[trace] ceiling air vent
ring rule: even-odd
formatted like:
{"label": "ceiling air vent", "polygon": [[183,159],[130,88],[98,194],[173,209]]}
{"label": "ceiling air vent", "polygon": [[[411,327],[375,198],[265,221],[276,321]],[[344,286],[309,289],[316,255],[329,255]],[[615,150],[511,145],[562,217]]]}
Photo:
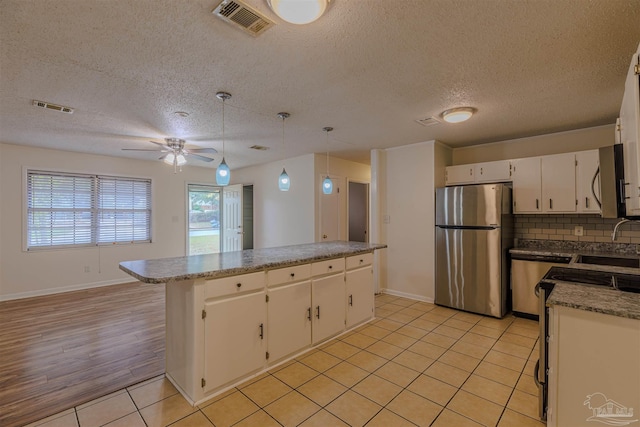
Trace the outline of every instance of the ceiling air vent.
{"label": "ceiling air vent", "polygon": [[43,101],[33,100],[33,105],[39,107],[52,110],[70,114],[72,114],[74,110],[72,108],[59,105],[45,102]]}
{"label": "ceiling air vent", "polygon": [[258,145],[254,145],[248,148],[260,151],[265,151],[269,149],[269,147]]}
{"label": "ceiling air vent", "polygon": [[431,117],[427,118],[415,120],[418,123],[426,127],[436,125],[442,122],[439,121],[439,120],[434,117]]}
{"label": "ceiling air vent", "polygon": [[255,37],[261,34],[269,28],[276,24],[275,23],[254,9],[238,0],[223,0],[212,12],[221,19],[239,28],[243,31],[248,33]]}

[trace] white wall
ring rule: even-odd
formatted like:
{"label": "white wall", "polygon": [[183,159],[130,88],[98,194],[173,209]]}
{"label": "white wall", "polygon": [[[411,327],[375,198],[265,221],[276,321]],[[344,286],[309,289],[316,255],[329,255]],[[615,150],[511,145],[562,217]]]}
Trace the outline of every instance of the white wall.
{"label": "white wall", "polygon": [[436,179],[436,174],[440,174],[444,177],[443,168],[450,160],[450,150],[436,141],[422,143],[387,149],[385,155],[386,176],[383,181],[386,188],[385,202],[381,203],[383,211],[381,217],[388,247],[386,251],[386,277],[380,279],[381,288],[384,292],[432,302],[435,294],[434,231],[434,192],[436,185],[444,184],[440,178]]}
{"label": "white wall", "polygon": [[[0,272],[0,300],[17,298],[130,281],[134,280],[118,268],[119,261],[180,256],[185,255],[186,243],[186,197],[185,190],[187,182],[214,183],[214,169],[187,165],[181,173],[174,174],[172,167],[157,161],[146,161],[84,154],[5,144],[0,144],[0,251],[2,268]],[[151,178],[153,195],[152,220],[152,244],[120,245],[69,249],[40,250],[27,252],[23,251],[23,223],[25,216],[24,205],[23,168],[34,168],[75,172]],[[84,273],[85,266],[89,267],[90,273]]]}

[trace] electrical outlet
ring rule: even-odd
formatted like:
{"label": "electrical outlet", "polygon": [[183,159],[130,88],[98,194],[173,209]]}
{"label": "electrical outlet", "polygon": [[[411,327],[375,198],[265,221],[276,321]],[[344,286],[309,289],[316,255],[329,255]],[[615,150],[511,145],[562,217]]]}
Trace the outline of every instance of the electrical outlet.
{"label": "electrical outlet", "polygon": [[383,223],[386,224],[390,224],[390,215],[384,215],[383,218]]}
{"label": "electrical outlet", "polygon": [[84,266],[84,271],[85,273],[89,273],[90,271],[90,266]]}
{"label": "electrical outlet", "polygon": [[583,226],[582,226],[579,225],[574,227],[574,235],[577,236],[582,236],[584,235],[584,231]]}

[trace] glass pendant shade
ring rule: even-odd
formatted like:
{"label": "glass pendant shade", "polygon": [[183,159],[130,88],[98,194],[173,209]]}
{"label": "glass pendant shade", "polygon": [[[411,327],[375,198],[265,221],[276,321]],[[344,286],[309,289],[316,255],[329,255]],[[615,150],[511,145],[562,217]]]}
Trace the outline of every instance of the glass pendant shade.
{"label": "glass pendant shade", "polygon": [[269,4],[274,12],[282,19],[290,23],[302,25],[310,23],[318,19],[325,11],[327,7],[327,0],[269,0]]}
{"label": "glass pendant shade", "polygon": [[289,191],[290,185],[290,180],[288,175],[285,169],[283,167],[283,170],[279,177],[278,182],[278,186],[281,192],[282,191]]}
{"label": "glass pendant shade", "polygon": [[230,170],[226,163],[224,156],[221,162],[216,171],[216,181],[217,185],[221,186],[225,186],[229,184],[230,180]]}
{"label": "glass pendant shade", "polygon": [[171,165],[173,165],[175,159],[175,155],[172,153],[168,153],[164,159],[164,163]]}
{"label": "glass pendant shade", "polygon": [[324,195],[325,194],[331,194],[333,189],[333,185],[332,181],[328,175],[323,181],[322,187]]}

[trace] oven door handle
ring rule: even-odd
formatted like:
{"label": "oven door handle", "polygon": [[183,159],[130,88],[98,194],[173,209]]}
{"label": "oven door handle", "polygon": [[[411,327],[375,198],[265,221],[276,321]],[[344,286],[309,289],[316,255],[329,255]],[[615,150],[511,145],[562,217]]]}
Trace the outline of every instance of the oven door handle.
{"label": "oven door handle", "polygon": [[537,360],[537,361],[535,365],[533,374],[534,380],[536,384],[539,388],[543,388],[543,384],[539,381],[538,376],[539,374],[540,360]]}

